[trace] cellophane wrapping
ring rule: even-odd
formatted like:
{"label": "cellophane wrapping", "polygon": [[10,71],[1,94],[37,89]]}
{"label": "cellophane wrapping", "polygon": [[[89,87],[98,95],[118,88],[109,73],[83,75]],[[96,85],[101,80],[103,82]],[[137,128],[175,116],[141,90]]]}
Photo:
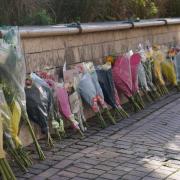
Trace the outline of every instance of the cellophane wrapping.
{"label": "cellophane wrapping", "polygon": [[23,108],[26,108],[26,100],[25,96],[24,87],[26,75],[26,71],[25,60],[23,55],[21,51],[21,48],[20,39],[18,27],[0,27],[0,31],[2,32],[3,36],[3,37],[0,41],[0,57],[1,55],[0,62],[0,83],[2,84],[6,99],[8,104],[12,103],[13,98],[17,99]]}
{"label": "cellophane wrapping", "polygon": [[6,119],[8,125],[5,129],[6,135],[9,134],[7,137],[8,137],[12,136],[15,141],[16,145],[21,145],[21,142],[18,136],[19,126],[21,115],[22,108],[26,113],[26,101],[24,89],[24,85],[26,73],[26,70],[24,57],[21,51],[21,48],[19,32],[18,27],[0,27],[0,31],[2,32],[2,39],[0,39],[0,84],[2,88],[5,98],[6,101],[9,107],[12,112],[10,119],[10,120]]}
{"label": "cellophane wrapping", "polygon": [[133,94],[139,91],[138,76],[138,69],[141,61],[141,57],[139,53],[134,53],[130,58],[131,71],[132,83],[132,90]]}
{"label": "cellophane wrapping", "polygon": [[175,63],[176,73],[178,84],[180,81],[180,52],[176,55],[175,59]]}
{"label": "cellophane wrapping", "polygon": [[115,83],[117,90],[124,94],[127,97],[131,97],[132,95],[132,81],[131,72],[130,63],[127,56],[119,56],[116,60],[112,70],[113,79]]}
{"label": "cellophane wrapping", "polygon": [[96,70],[97,74],[99,83],[103,92],[104,98],[106,103],[110,105],[111,107],[116,108],[117,108],[117,105],[115,99],[115,92],[114,87],[115,89],[114,83],[112,77],[112,71],[111,69],[107,70],[101,69],[99,68]]}

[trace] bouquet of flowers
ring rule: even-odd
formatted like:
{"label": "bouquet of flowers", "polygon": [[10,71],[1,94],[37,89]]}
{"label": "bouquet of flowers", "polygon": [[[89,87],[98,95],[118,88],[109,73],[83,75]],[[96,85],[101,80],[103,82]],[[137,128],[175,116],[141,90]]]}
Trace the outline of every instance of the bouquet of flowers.
{"label": "bouquet of flowers", "polygon": [[42,133],[46,134],[47,136],[48,141],[48,145],[53,146],[52,140],[50,135],[48,123],[49,111],[49,101],[50,99],[47,92],[44,87],[35,81],[34,82],[31,78],[27,78],[26,83],[25,91],[26,93],[26,100],[27,112],[30,119],[31,120],[39,125],[41,128]]}
{"label": "bouquet of flowers", "polygon": [[[175,58],[175,62],[176,74],[178,85],[178,87],[180,87],[180,53],[178,53]],[[180,89],[180,88],[179,88],[179,89]]]}
{"label": "bouquet of flowers", "polygon": [[152,48],[148,46],[147,47],[146,51],[143,52],[146,53],[142,56],[145,58],[142,58],[143,62],[142,60],[142,65],[143,65],[146,77],[147,84],[150,90],[149,93],[148,93],[152,100],[153,98],[154,102],[156,99],[160,97],[160,94],[159,94],[155,85],[153,81],[153,72],[152,68],[153,70],[152,63],[153,65],[152,56]]}
{"label": "bouquet of flowers", "polygon": [[74,114],[75,118],[78,122],[81,130],[83,132],[87,130],[87,124],[86,119],[84,114],[82,101],[77,89],[80,80],[79,75],[77,70],[73,69],[66,70],[64,69],[63,75],[65,84],[66,84],[69,96],[69,101],[72,113]]}
{"label": "bouquet of flowers", "polygon": [[103,118],[100,112],[100,108],[99,108],[96,96],[97,96],[96,90],[93,83],[92,79],[89,73],[84,73],[82,76],[78,85],[78,91],[81,96],[85,101],[88,105],[89,104],[92,109],[97,115],[98,116],[101,123],[101,125],[104,129],[106,127],[106,123]]}
{"label": "bouquet of flowers", "polygon": [[4,59],[0,61],[0,83],[2,86],[5,96],[6,100],[8,104],[11,108],[12,112],[14,112],[14,108],[18,108],[18,113],[13,114],[13,118],[16,118],[11,120],[14,122],[11,124],[16,125],[16,128],[13,129],[17,132],[17,128],[20,120],[21,115],[26,122],[28,126],[36,147],[39,155],[41,159],[45,158],[43,153],[38,143],[34,133],[27,115],[26,108],[26,101],[24,89],[25,75],[26,73],[25,62],[21,52],[20,40],[19,36],[18,29],[17,27],[3,27],[5,28],[0,28],[0,32],[1,30],[3,35],[0,45],[0,53]]}
{"label": "bouquet of flowers", "polygon": [[69,102],[68,92],[67,92],[66,88],[65,88],[63,83],[56,83],[55,88],[55,92],[58,104],[59,110],[60,113],[71,123],[72,127],[76,130],[83,136],[83,134],[81,130],[80,129],[79,124],[75,119],[74,115],[71,111],[70,105]]}
{"label": "bouquet of flowers", "polygon": [[0,171],[2,176],[4,180],[8,179],[12,179],[14,180],[16,179],[7,161],[5,157],[5,154],[3,146],[3,138],[4,128],[7,123],[7,120],[9,123],[11,116],[11,115],[6,102],[4,96],[2,89],[0,89]]}
{"label": "bouquet of flowers", "polygon": [[144,103],[139,91],[138,78],[138,69],[140,65],[141,61],[141,57],[139,53],[133,53],[133,54],[130,58],[131,73],[132,81],[132,90],[134,97],[136,101],[142,109],[143,107],[144,109]]}
{"label": "bouquet of flowers", "polygon": [[[48,73],[41,71],[37,73],[43,80],[44,81],[40,83],[43,83],[45,85],[47,93],[48,93],[50,97],[49,98],[49,102],[50,107],[49,114],[49,119],[51,119],[52,129],[54,129],[56,134],[59,138],[60,139],[65,136],[65,134],[64,123],[61,115],[59,111],[58,104],[56,97],[57,97],[55,92],[55,88],[56,84],[54,76],[48,74]],[[43,82],[45,81],[46,83]]]}
{"label": "bouquet of flowers", "polygon": [[139,86],[141,90],[144,94],[146,98],[150,103],[151,101],[151,99],[149,95],[147,94],[150,93],[150,88],[148,86],[146,76],[145,70],[143,65],[142,62],[139,64],[138,71],[138,76]]}
{"label": "bouquet of flowers", "polygon": [[164,57],[162,52],[161,52],[159,47],[155,45],[153,47],[152,59],[153,61],[153,72],[155,80],[155,83],[158,89],[160,94],[163,95],[168,93],[168,91],[165,85],[165,82],[163,78],[161,65],[165,58]]}
{"label": "bouquet of flowers", "polygon": [[176,87],[177,85],[177,80],[176,75],[175,66],[172,60],[171,59],[167,59],[163,61],[161,65],[162,71],[162,73],[166,80],[167,81],[172,85]]}
{"label": "bouquet of flowers", "polygon": [[93,63],[91,62],[87,62],[89,63],[85,63],[85,68],[86,72],[90,74],[92,81],[96,91],[96,98],[98,103],[99,103],[103,110],[106,114],[108,118],[108,120],[110,120],[112,124],[116,124],[116,122],[114,118],[112,116],[109,110],[108,109],[106,102],[104,100],[104,95],[100,85],[98,81],[98,79],[96,71]]}
{"label": "bouquet of flowers", "polygon": [[106,103],[110,105],[112,108],[116,110],[118,114],[120,114],[123,118],[127,117],[127,114],[122,107],[119,100],[117,96],[118,96],[112,77],[112,72],[111,68],[107,70],[106,70],[101,67],[99,65],[96,71],[98,76],[98,80],[103,92],[104,98]]}
{"label": "bouquet of flowers", "polygon": [[132,87],[131,66],[130,68],[130,65],[128,57],[129,58],[126,54],[126,56],[121,56],[117,57],[117,58],[113,66],[112,73],[114,82],[115,82],[116,89],[122,93],[129,99],[133,106],[135,111],[137,111],[141,109],[137,103],[135,101],[133,96]]}

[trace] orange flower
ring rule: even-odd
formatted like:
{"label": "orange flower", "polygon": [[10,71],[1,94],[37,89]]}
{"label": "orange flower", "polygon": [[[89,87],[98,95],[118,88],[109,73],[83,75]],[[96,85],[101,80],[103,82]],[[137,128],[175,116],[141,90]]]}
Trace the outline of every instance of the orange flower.
{"label": "orange flower", "polygon": [[114,57],[110,55],[106,57],[105,60],[105,61],[110,63],[113,64],[114,62]]}
{"label": "orange flower", "polygon": [[168,51],[168,55],[171,57],[177,56],[175,55],[177,54],[175,50],[175,49],[171,49]]}

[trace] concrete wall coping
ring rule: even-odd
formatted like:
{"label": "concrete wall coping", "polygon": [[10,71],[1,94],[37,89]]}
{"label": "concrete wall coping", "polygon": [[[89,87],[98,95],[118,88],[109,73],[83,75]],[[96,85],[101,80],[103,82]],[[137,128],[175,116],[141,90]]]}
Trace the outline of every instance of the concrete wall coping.
{"label": "concrete wall coping", "polygon": [[180,24],[180,18],[166,18],[164,19],[158,19],[142,20],[138,22],[134,22],[122,21],[109,22],[89,23],[84,23],[79,26],[72,26],[64,24],[55,25],[47,26],[38,26],[20,27],[21,38],[25,38],[36,37],[55,36],[66,35],[74,34],[87,33],[108,31],[119,30],[135,28],[149,27],[158,26],[162,26],[176,24]]}

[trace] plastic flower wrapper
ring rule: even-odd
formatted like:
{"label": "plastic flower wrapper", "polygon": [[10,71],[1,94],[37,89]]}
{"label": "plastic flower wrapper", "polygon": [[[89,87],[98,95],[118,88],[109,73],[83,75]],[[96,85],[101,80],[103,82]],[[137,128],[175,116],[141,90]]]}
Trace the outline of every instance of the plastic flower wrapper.
{"label": "plastic flower wrapper", "polygon": [[[41,130],[43,134],[46,134],[47,138],[47,145],[51,147],[53,146],[53,142],[49,131],[49,118],[51,110],[52,104],[52,93],[50,88],[49,88],[47,83],[43,80],[42,79],[31,74],[29,78],[27,78],[26,82],[26,86],[25,90],[26,94],[26,101],[27,111],[30,119],[41,127]],[[42,84],[45,83],[45,85]]]}
{"label": "plastic flower wrapper", "polygon": [[55,119],[53,122],[52,120],[52,124],[53,130],[54,128],[56,132],[57,130],[57,134],[61,135],[59,136],[61,140],[61,137],[65,137],[66,135],[64,124],[63,118],[62,117],[60,113],[59,113],[57,101],[55,99],[56,103],[55,101],[55,107],[54,105],[55,109]]}
{"label": "plastic flower wrapper", "polygon": [[144,108],[144,103],[141,96],[139,91],[138,78],[138,69],[141,62],[141,57],[139,53],[133,53],[130,57],[131,74],[132,80],[132,89],[133,95],[136,101],[140,106],[142,108]]}
{"label": "plastic flower wrapper", "polygon": [[[64,122],[62,116],[59,111],[59,108],[57,96],[55,90],[55,86],[56,82],[55,81],[51,81],[51,85],[54,85],[52,86],[53,90],[53,96],[54,102],[53,100],[54,106],[54,119],[52,121],[52,128],[55,129],[56,134],[58,135],[61,140],[61,137],[65,137],[66,134],[64,126]],[[49,82],[48,80],[47,83]]]}
{"label": "plastic flower wrapper", "polygon": [[[48,85],[52,92],[52,102],[50,114],[50,118],[52,119],[51,123],[52,125],[52,129],[54,129],[57,136],[61,139],[61,135],[63,138],[65,135],[64,123],[62,117],[59,112],[57,99],[56,96],[55,90],[56,82],[52,79],[54,79],[53,76],[49,76],[49,75],[43,72],[42,73],[46,75],[43,77],[48,79],[44,79]],[[42,78],[42,74],[40,75]]]}
{"label": "plastic flower wrapper", "polygon": [[165,60],[161,63],[162,73],[166,80],[167,81],[172,85],[176,87],[177,85],[177,81],[175,67],[173,61],[171,59],[167,59]]}
{"label": "plastic flower wrapper", "polygon": [[153,68],[152,63],[153,65],[152,57],[153,51],[151,47],[149,46],[147,46],[147,48],[145,52],[145,57],[147,58],[142,58],[145,60],[141,62],[143,63],[142,64],[144,68],[146,76],[147,83],[150,90],[149,94],[150,96],[153,100],[158,100],[156,99],[160,97],[160,96],[159,92],[158,92],[156,87],[153,81],[153,70],[152,70]]}
{"label": "plastic flower wrapper", "polygon": [[[9,118],[6,113],[6,112],[3,111],[3,108],[2,110],[0,106],[0,170],[3,180],[7,180],[9,179],[13,180],[17,180],[16,179],[10,167],[8,162],[5,157],[5,154],[3,146],[3,121],[4,121],[3,117],[5,114],[6,118]],[[0,101],[1,104],[3,102],[1,101]]]}
{"label": "plastic flower wrapper", "polygon": [[175,58],[175,62],[176,74],[178,85],[179,90],[180,88],[180,53],[178,53]]}
{"label": "plastic flower wrapper", "polygon": [[149,95],[150,91],[150,88],[148,86],[146,76],[145,70],[143,65],[141,64],[143,63],[140,63],[138,69],[138,76],[139,86],[141,90],[144,94],[146,98],[150,103],[151,101],[151,99]]}
{"label": "plastic flower wrapper", "polygon": [[9,106],[13,101],[14,98],[19,104],[21,108],[21,115],[27,124],[30,132],[34,141],[37,151],[41,158],[42,159],[44,159],[44,155],[38,143],[27,115],[26,108],[26,101],[24,89],[24,85],[26,74],[25,60],[21,52],[21,47],[20,43],[19,32],[17,27],[0,27],[0,31],[2,32],[3,36],[0,42],[0,56],[6,59],[1,59],[0,64],[0,83],[2,84],[6,99]]}
{"label": "plastic flower wrapper", "polygon": [[[56,121],[54,112],[55,112],[54,109],[54,99],[53,94],[55,83],[53,76],[48,75],[46,72],[38,72],[37,75],[35,73],[31,73],[31,75],[30,75],[32,79],[35,83],[40,84],[47,93],[48,99],[48,121],[49,119],[52,125],[52,121],[54,125],[56,123],[53,121]],[[49,136],[50,138],[50,134],[49,132]],[[59,131],[54,130],[57,132]],[[46,78],[48,79],[45,79]]]}
{"label": "plastic flower wrapper", "polygon": [[159,47],[154,45],[153,48],[152,61],[153,59],[153,72],[155,79],[156,85],[160,93],[163,95],[167,93],[168,93],[168,91],[165,85],[165,82],[162,75],[161,63],[165,60],[165,57],[164,57],[162,52],[160,51]]}
{"label": "plastic flower wrapper", "polygon": [[146,91],[150,91],[149,86],[148,88],[148,83],[147,83],[145,70],[143,64],[144,63],[147,61],[145,50],[143,48],[141,44],[139,44],[139,53],[141,57],[141,61],[138,67],[138,79],[140,88]]}
{"label": "plastic flower wrapper", "polygon": [[67,88],[69,96],[69,101],[72,113],[74,114],[75,118],[79,123],[79,128],[80,126],[81,131],[84,131],[83,132],[87,130],[87,125],[86,120],[83,109],[82,101],[77,89],[80,79],[78,71],[74,69],[69,69],[71,70],[64,70],[63,75],[65,84],[67,85]]}
{"label": "plastic flower wrapper", "polygon": [[118,56],[116,60],[113,67],[112,72],[114,82],[117,90],[121,93],[122,93],[129,99],[133,106],[135,111],[141,110],[139,106],[134,100],[132,92],[132,85],[131,70],[129,61],[127,56]]}
{"label": "plastic flower wrapper", "polygon": [[79,94],[75,91],[73,92],[69,95],[69,99],[71,110],[75,117],[79,123],[79,124],[80,129],[84,132],[87,130],[86,125],[85,127],[84,122],[86,122],[85,115],[84,117],[83,109],[80,107],[82,107],[82,103],[80,99]]}
{"label": "plastic flower wrapper", "polygon": [[55,92],[59,108],[59,112],[71,123],[72,127],[76,130],[83,136],[83,134],[80,129],[79,127],[79,123],[75,120],[74,114],[71,112],[71,108],[70,107],[68,94],[66,88],[65,89],[64,84],[56,83],[55,90]]}
{"label": "plastic flower wrapper", "polygon": [[103,69],[99,66],[96,71],[98,76],[98,80],[101,87],[104,95],[105,101],[107,103],[114,109],[118,112],[119,115],[120,113],[122,117],[127,117],[124,112],[124,111],[119,102],[117,104],[116,100],[117,96],[116,98],[115,86],[112,78],[112,71],[111,69],[105,70]]}
{"label": "plastic flower wrapper", "polygon": [[88,62],[90,63],[86,63],[86,65],[87,71],[90,75],[96,91],[96,95],[97,99],[102,107],[103,108],[107,108],[107,106],[104,100],[104,95],[100,85],[98,81],[98,79],[95,68],[92,62]]}
{"label": "plastic flower wrapper", "polygon": [[[13,112],[13,115],[11,112],[6,102],[2,88],[0,88],[0,111],[1,117],[3,121],[4,137],[6,146],[9,153],[14,158],[16,162],[23,171],[27,171],[26,167],[32,165],[32,164],[31,160],[27,157],[27,154],[23,154],[26,153],[22,150],[21,143],[21,142],[17,135],[17,134],[18,127],[12,123],[16,120],[14,116],[15,116],[14,113],[19,113],[17,112]],[[17,117],[18,119],[19,121],[19,117]],[[23,151],[24,153],[22,154]],[[17,129],[15,129],[16,127]]]}
{"label": "plastic flower wrapper", "polygon": [[104,95],[100,85],[98,81],[97,73],[96,73],[94,65],[92,62],[89,62],[84,65],[86,65],[86,69],[87,71],[90,75],[92,79],[92,81],[96,90],[96,95],[97,103],[101,105],[99,106],[101,106],[103,110],[106,114],[108,118],[108,120],[110,120],[112,124],[115,124],[116,122],[114,118],[112,116],[109,110],[108,109],[106,102],[104,100]]}
{"label": "plastic flower wrapper", "polygon": [[0,54],[6,52],[4,51],[9,52],[6,60],[4,60],[3,59],[4,63],[0,63],[0,83],[5,87],[4,92],[7,101],[10,105],[14,97],[17,100],[21,107],[22,114],[21,114],[24,120],[27,124],[29,129],[29,131],[33,139],[37,151],[41,160],[45,158],[40,146],[37,140],[33,130],[26,111],[26,100],[25,95],[24,88],[26,73],[26,69],[24,57],[21,51],[21,47],[20,40],[19,32],[17,27],[0,27],[0,31],[2,32],[3,36],[3,38],[0,44]]}
{"label": "plastic flower wrapper", "polygon": [[96,90],[93,83],[92,79],[89,73],[85,72],[82,76],[82,78],[81,78],[77,88],[79,93],[81,96],[85,101],[92,109],[97,115],[98,116],[101,123],[101,125],[103,128],[106,127],[106,124],[104,120],[101,115],[96,96]]}
{"label": "plastic flower wrapper", "polygon": [[52,110],[53,104],[53,95],[52,90],[49,86],[49,85],[45,80],[41,78],[37,75],[35,73],[31,73],[31,74],[30,76],[34,83],[38,85],[42,86],[42,88],[46,91],[48,102],[48,108],[47,106],[48,110],[48,116],[51,115],[52,115],[53,108]]}
{"label": "plastic flower wrapper", "polygon": [[31,120],[40,126],[41,128],[42,133],[47,134],[48,134],[48,128],[49,130],[48,123],[48,103],[48,98],[47,94],[40,85],[36,84],[32,82],[33,83],[29,86],[28,84],[25,88],[26,95],[26,99],[27,103],[26,102],[27,110],[28,114],[30,119]]}

